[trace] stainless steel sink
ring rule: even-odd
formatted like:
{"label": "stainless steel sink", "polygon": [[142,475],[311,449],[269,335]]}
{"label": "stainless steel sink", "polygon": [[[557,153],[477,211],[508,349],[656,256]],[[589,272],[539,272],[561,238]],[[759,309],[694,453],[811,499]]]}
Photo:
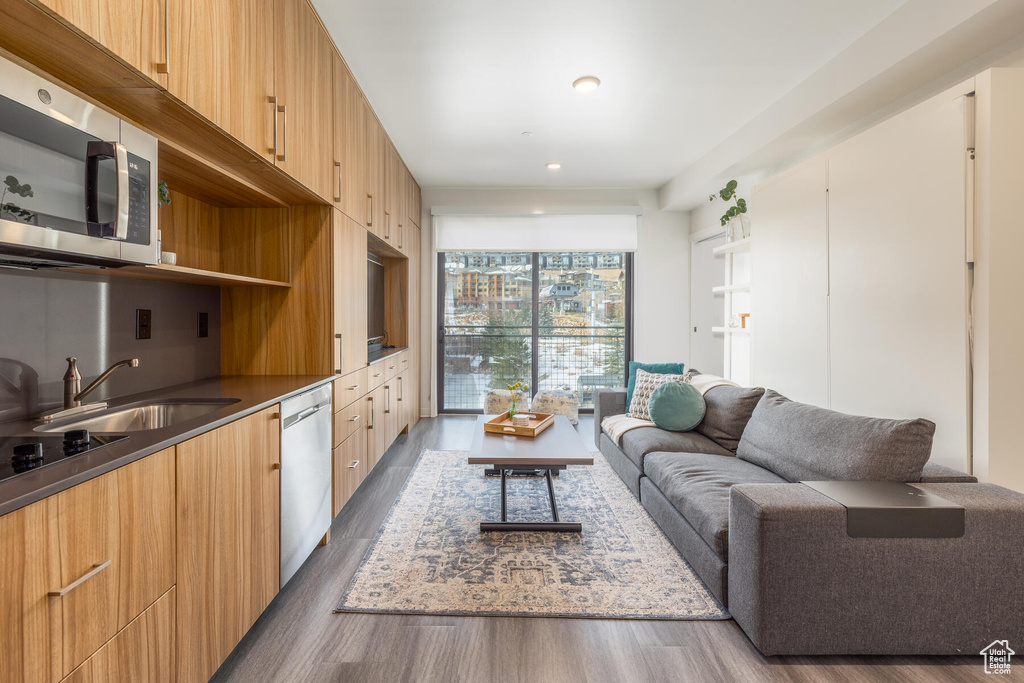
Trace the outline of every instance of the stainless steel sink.
{"label": "stainless steel sink", "polygon": [[86,416],[77,416],[72,419],[54,422],[35,428],[36,432],[61,432],[77,429],[87,429],[96,433],[115,432],[130,432],[160,429],[203,416],[240,400],[236,398],[225,398],[221,399],[170,399],[138,403],[105,410]]}

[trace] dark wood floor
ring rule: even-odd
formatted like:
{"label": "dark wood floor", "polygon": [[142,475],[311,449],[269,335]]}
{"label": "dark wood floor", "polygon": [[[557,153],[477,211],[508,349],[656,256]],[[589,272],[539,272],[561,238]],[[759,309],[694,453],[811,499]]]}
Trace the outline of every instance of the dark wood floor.
{"label": "dark wood floor", "polygon": [[[332,613],[422,449],[468,449],[475,417],[445,417],[421,421],[412,432],[399,438],[333,523],[331,544],[317,550],[266,611],[213,678],[219,682],[363,681],[530,682],[621,681],[958,681],[985,679],[980,657],[952,658],[762,657],[734,622],[688,622],[478,617],[444,617]],[[578,430],[592,444],[593,420],[583,419]]]}

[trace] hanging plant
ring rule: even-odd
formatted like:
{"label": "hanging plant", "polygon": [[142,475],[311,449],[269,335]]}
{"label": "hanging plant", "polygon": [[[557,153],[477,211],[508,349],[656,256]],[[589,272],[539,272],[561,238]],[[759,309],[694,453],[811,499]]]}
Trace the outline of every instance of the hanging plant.
{"label": "hanging plant", "polygon": [[745,199],[739,197],[736,192],[738,184],[736,180],[730,180],[718,193],[709,195],[709,201],[712,202],[719,198],[726,202],[735,201],[734,205],[730,206],[727,210],[720,218],[721,227],[725,227],[730,220],[747,212],[747,204]]}

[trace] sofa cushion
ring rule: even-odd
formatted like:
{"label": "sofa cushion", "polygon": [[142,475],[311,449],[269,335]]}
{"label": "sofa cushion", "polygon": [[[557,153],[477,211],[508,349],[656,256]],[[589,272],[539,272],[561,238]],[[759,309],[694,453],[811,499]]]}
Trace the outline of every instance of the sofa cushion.
{"label": "sofa cushion", "polygon": [[636,373],[640,368],[652,373],[669,374],[681,374],[685,372],[685,363],[642,363],[638,361],[630,361],[628,368],[628,373],[626,403],[627,411],[631,403],[636,381]]}
{"label": "sofa cushion", "polygon": [[769,389],[757,406],[745,430],[737,453],[739,458],[768,469],[793,482],[804,480],[857,480],[915,482],[920,480],[923,468],[930,455],[935,424],[925,419],[899,420],[854,416],[792,401]]}
{"label": "sofa cushion", "polygon": [[631,461],[643,471],[645,456],[656,451],[707,453],[728,456],[733,455],[709,439],[693,431],[687,432],[672,432],[655,427],[639,427],[626,432],[622,435],[619,447]]}
{"label": "sofa cushion", "polygon": [[733,386],[719,386],[709,389],[704,395],[706,411],[703,421],[696,427],[695,431],[710,439],[722,447],[735,454],[746,425],[764,392],[763,388],[748,388]]}
{"label": "sofa cushion", "polygon": [[685,381],[688,376],[682,375],[651,373],[643,369],[638,369],[636,375],[636,381],[629,407],[628,415],[633,418],[650,421],[649,405],[654,392],[665,383]]}
{"label": "sofa cushion", "polygon": [[707,409],[701,392],[691,384],[681,381],[664,383],[657,387],[652,394],[648,406],[648,410],[651,419],[659,428],[679,432],[692,431],[702,420]]}
{"label": "sofa cushion", "polygon": [[765,469],[731,456],[696,453],[658,453],[650,453],[645,460],[645,473],[653,483],[723,561],[728,561],[729,490],[734,484],[749,483],[787,483],[785,479]]}

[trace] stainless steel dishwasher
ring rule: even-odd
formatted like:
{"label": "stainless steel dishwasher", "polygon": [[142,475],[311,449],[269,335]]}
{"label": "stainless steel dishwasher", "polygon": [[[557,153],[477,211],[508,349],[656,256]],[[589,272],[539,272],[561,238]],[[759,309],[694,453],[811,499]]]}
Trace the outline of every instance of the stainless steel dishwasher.
{"label": "stainless steel dishwasher", "polygon": [[282,402],[280,533],[280,586],[284,586],[309,556],[329,529],[331,521],[332,468],[331,445],[332,413],[331,382]]}

